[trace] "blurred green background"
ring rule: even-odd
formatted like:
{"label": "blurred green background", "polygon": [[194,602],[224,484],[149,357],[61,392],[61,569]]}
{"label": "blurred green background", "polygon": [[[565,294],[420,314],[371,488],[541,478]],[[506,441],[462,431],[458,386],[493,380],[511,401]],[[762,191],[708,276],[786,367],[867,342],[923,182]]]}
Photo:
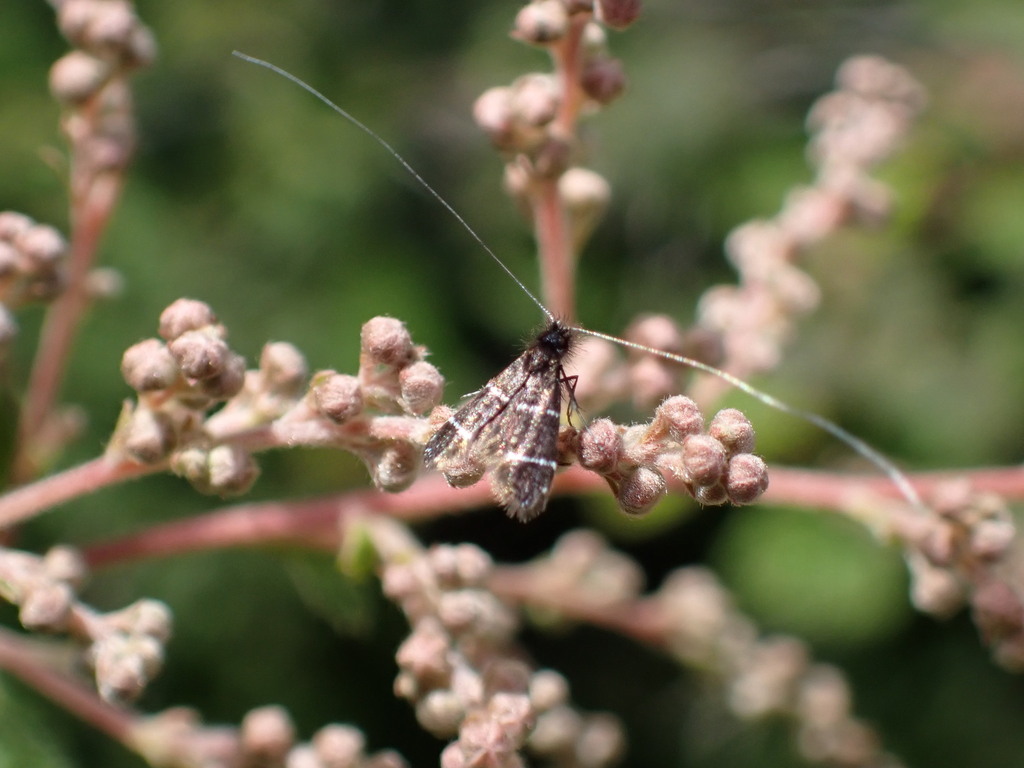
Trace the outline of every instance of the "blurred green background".
{"label": "blurred green background", "polygon": [[[642,21],[610,41],[632,83],[622,100],[586,124],[592,166],[612,181],[613,206],[580,265],[580,318],[589,327],[616,333],[638,312],[667,311],[686,324],[706,287],[734,279],[720,252],[724,234],[746,218],[774,215],[787,188],[806,181],[804,115],[848,54],[879,52],[910,68],[930,91],[930,104],[907,148],[879,172],[895,189],[897,212],[884,230],[845,232],[822,245],[807,264],[824,289],[823,308],[803,325],[784,366],[757,385],[837,421],[912,469],[946,468],[1020,462],[1024,248],[1024,11],[1017,0],[840,1],[773,0],[648,0]],[[378,313],[402,318],[449,379],[449,400],[475,388],[508,361],[541,317],[458,226],[379,148],[296,87],[229,56],[232,48],[272,60],[318,87],[390,140],[531,286],[535,283],[531,241],[523,222],[500,189],[501,163],[469,119],[472,101],[483,89],[548,66],[544,55],[507,39],[517,4],[418,0],[304,0],[282,3],[148,1],[137,6],[161,45],[157,64],[135,80],[141,148],[101,258],[125,277],[126,293],[92,312],[77,345],[65,397],[90,413],[91,430],[63,461],[66,466],[97,455],[128,392],[117,371],[122,349],[154,332],[160,309],[182,295],[203,299],[215,307],[236,349],[253,359],[267,340],[291,340],[307,354],[311,367],[355,371],[360,324]],[[425,540],[477,541],[505,560],[544,552],[563,530],[595,524],[643,563],[654,586],[674,566],[710,563],[767,630],[796,633],[849,674],[858,709],[909,766],[1024,765],[1024,683],[994,668],[964,616],[940,624],[909,609],[902,561],[852,524],[807,512],[764,508],[700,511],[676,499],[642,522],[621,520],[606,498],[556,503],[537,523],[520,527],[492,509],[423,527]],[[98,573],[85,599],[108,610],[145,595],[168,601],[177,619],[166,672],[140,704],[148,711],[195,705],[209,721],[236,723],[247,710],[273,701],[289,707],[304,738],[327,721],[350,721],[366,730],[371,748],[397,747],[415,765],[434,765],[441,745],[418,730],[408,705],[392,699],[393,653],[406,628],[398,612],[378,599],[376,585],[339,583],[327,559],[276,551],[201,554]],[[581,627],[556,636],[526,634],[538,662],[566,672],[580,706],[619,712],[630,730],[629,766],[800,766],[784,724],[735,724],[699,678],[619,638]],[[67,195],[50,159],[62,150],[57,108],[46,92],[47,69],[66,49],[45,2],[7,2],[0,25],[0,210],[13,209],[65,228]],[[24,530],[25,547],[86,542],[218,507],[174,478],[158,477],[96,494],[53,511]],[[81,726],[7,677],[0,677],[0,766],[139,766],[140,760]],[[363,467],[335,452],[294,451],[265,456],[253,499],[302,497],[366,485]],[[848,450],[805,425],[733,396],[756,423],[760,450],[771,462],[819,466],[848,465]],[[28,310],[11,368],[0,427],[9,443],[16,402],[33,350],[40,313]]]}

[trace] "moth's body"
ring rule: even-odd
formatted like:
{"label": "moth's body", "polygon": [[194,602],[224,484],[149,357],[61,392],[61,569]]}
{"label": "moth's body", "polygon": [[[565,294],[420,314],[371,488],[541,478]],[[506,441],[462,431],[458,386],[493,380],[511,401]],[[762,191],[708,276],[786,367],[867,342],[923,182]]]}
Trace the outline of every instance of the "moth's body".
{"label": "moth's body", "polygon": [[524,522],[538,516],[546,506],[557,465],[557,445],[564,390],[567,385],[562,364],[569,353],[574,339],[573,331],[554,320],[526,350],[479,391],[441,426],[428,442],[424,451],[424,460],[444,472],[453,468],[476,464],[491,470],[496,495],[509,514]]}

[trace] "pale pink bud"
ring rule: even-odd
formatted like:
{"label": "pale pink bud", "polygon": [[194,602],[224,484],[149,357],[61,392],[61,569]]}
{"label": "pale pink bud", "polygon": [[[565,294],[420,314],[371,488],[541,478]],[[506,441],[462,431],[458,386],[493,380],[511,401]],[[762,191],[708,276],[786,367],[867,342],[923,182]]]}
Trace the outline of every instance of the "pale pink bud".
{"label": "pale pink bud", "polygon": [[252,455],[240,447],[231,445],[220,445],[210,449],[208,461],[210,490],[222,496],[243,494],[250,489],[259,475],[259,469]]}
{"label": "pale pink bud", "polygon": [[241,748],[247,759],[257,764],[276,765],[282,762],[295,741],[295,727],[285,708],[278,706],[265,706],[249,711],[243,718],[240,729]]}
{"label": "pale pink bud", "polygon": [[612,29],[623,30],[629,26],[639,17],[642,5],[641,0],[596,0],[596,14],[601,23]]}
{"label": "pale pink bud", "polygon": [[569,693],[569,686],[564,676],[553,670],[538,670],[531,678],[529,686],[529,695],[532,707],[538,712],[545,712],[565,703],[568,699]]}
{"label": "pale pink bud", "polygon": [[296,395],[301,391],[308,373],[306,361],[299,349],[292,344],[285,342],[273,342],[265,345],[261,354],[259,366],[263,384],[270,392],[290,396]]}
{"label": "pale pink bud", "polygon": [[108,80],[112,71],[110,63],[81,50],[75,50],[64,55],[52,65],[49,76],[49,85],[51,93],[58,102],[65,105],[74,105],[82,103],[96,94]]}
{"label": "pale pink bud", "polygon": [[725,504],[729,499],[725,486],[721,483],[714,484],[698,487],[694,495],[695,500],[702,505],[707,506],[719,506]]}
{"label": "pale pink bud", "polygon": [[222,372],[232,356],[232,352],[224,340],[204,330],[189,330],[172,339],[168,344],[168,348],[185,377],[196,380],[208,379]]}
{"label": "pale pink bud", "polygon": [[343,725],[327,725],[317,731],[311,742],[323,768],[356,768],[365,748],[365,738],[361,731],[354,727]]}
{"label": "pale pink bud", "polygon": [[558,84],[552,76],[538,73],[534,73],[518,77],[512,85],[512,97],[511,106],[514,113],[524,124],[531,126],[544,126],[551,122],[557,114],[561,96]]}
{"label": "pale pink bud", "polygon": [[26,231],[35,224],[34,220],[30,217],[24,214],[13,211],[4,211],[0,213],[0,240],[4,240],[13,242],[19,234]]}
{"label": "pale pink bud", "polygon": [[14,241],[15,246],[36,266],[42,267],[52,264],[65,256],[68,244],[58,230],[48,225],[36,224],[16,237]]}
{"label": "pale pink bud", "polygon": [[169,416],[161,411],[155,411],[145,407],[139,407],[132,414],[123,434],[123,445],[126,454],[134,460],[142,464],[154,464],[165,459],[174,448],[177,437]]}
{"label": "pale pink bud", "polygon": [[199,388],[205,394],[217,400],[224,400],[229,399],[240,392],[245,384],[246,368],[245,358],[231,351],[226,357],[220,371],[214,375],[199,381]]}
{"label": "pale pink bud", "polygon": [[25,628],[31,631],[63,632],[66,628],[68,618],[74,603],[74,593],[68,585],[63,583],[44,582],[35,586],[28,591],[21,603],[19,613],[19,620]]}
{"label": "pale pink bud", "polygon": [[430,411],[439,404],[443,395],[444,381],[443,377],[435,366],[425,361],[418,361],[401,369],[399,373],[399,380],[402,401],[409,412],[416,415],[421,415]]}
{"label": "pale pink bud", "polygon": [[687,481],[699,486],[707,486],[718,482],[725,474],[727,466],[727,459],[725,447],[716,439],[708,435],[690,435],[683,441],[682,462]]}
{"label": "pale pink bud", "polygon": [[495,145],[501,147],[507,146],[512,140],[514,133],[514,114],[512,108],[512,92],[509,87],[491,87],[478,97],[473,106],[473,116],[476,123],[490,138]]}
{"label": "pale pink bud", "polygon": [[679,395],[668,398],[661,403],[656,410],[651,429],[665,429],[672,440],[681,443],[688,438],[701,434],[704,428],[704,419],[699,407],[693,400],[685,396]]}
{"label": "pale pink bud", "polygon": [[201,301],[183,298],[175,301],[160,314],[158,334],[167,341],[174,340],[186,332],[201,329],[216,324],[217,319],[210,306]]}
{"label": "pale pink bud", "polygon": [[569,28],[569,15],[565,5],[561,0],[534,0],[519,11],[515,20],[512,35],[525,42],[538,45],[548,44],[561,39]]}
{"label": "pale pink bud", "polygon": [[342,424],[360,413],[363,407],[363,402],[360,382],[356,377],[328,371],[323,371],[314,376],[311,389],[312,400],[317,411],[335,423]]}
{"label": "pale pink bud", "polygon": [[745,453],[734,456],[729,461],[725,489],[730,502],[734,504],[748,504],[754,502],[767,489],[769,482],[767,466],[761,458],[753,454]]}
{"label": "pale pink bud", "polygon": [[581,466],[597,472],[607,474],[614,470],[617,466],[622,454],[623,442],[617,427],[610,419],[602,418],[591,423],[580,433],[578,449],[579,462]]}
{"label": "pale pink bud", "polygon": [[44,556],[42,564],[47,575],[54,580],[66,583],[73,587],[79,587],[84,582],[88,575],[88,567],[82,554],[75,548],[65,545],[57,545],[48,550]]}
{"label": "pale pink bud", "polygon": [[420,450],[411,443],[402,441],[391,444],[382,451],[373,469],[374,482],[378,489],[389,492],[399,492],[409,487],[417,477],[420,466]]}
{"label": "pale pink bud", "polygon": [[437,689],[430,692],[416,704],[416,720],[426,730],[438,738],[450,738],[458,732],[458,728],[465,715],[465,709],[462,703],[454,693],[447,689]]}
{"label": "pale pink bud", "polygon": [[138,392],[151,392],[170,388],[179,380],[180,370],[173,356],[164,343],[156,339],[147,339],[128,348],[122,356],[121,371],[123,378],[132,389]]}
{"label": "pale pink bud", "polygon": [[739,410],[730,408],[719,411],[714,417],[708,428],[708,434],[721,442],[729,454],[750,453],[754,448],[755,436],[754,429],[748,418]]}
{"label": "pale pink bud", "polygon": [[575,747],[576,764],[583,768],[603,768],[617,762],[625,750],[626,740],[622,725],[614,716],[603,714],[588,717]]}
{"label": "pale pink bud", "polygon": [[625,513],[631,515],[641,515],[647,513],[654,505],[667,491],[667,484],[661,473],[650,467],[638,467],[635,471],[623,480],[618,490],[617,499],[620,506]]}
{"label": "pale pink bud", "polygon": [[373,364],[400,366],[409,362],[415,352],[411,337],[404,324],[397,319],[385,317],[376,317],[364,324],[361,331],[361,347],[363,355]]}
{"label": "pale pink bud", "polygon": [[581,76],[581,86],[585,93],[598,104],[607,105],[620,96],[626,86],[626,78],[622,62],[618,59],[602,57],[595,57],[585,62]]}

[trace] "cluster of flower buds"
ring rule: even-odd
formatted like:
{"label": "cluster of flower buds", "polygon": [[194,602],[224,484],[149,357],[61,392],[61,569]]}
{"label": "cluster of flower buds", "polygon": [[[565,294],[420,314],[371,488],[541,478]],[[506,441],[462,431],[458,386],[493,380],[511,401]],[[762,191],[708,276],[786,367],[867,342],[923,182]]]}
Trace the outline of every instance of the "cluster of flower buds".
{"label": "cluster of flower buds", "polygon": [[377,316],[362,327],[359,373],[356,377],[327,370],[314,375],[307,401],[311,409],[339,427],[350,438],[344,446],[359,455],[367,466],[378,488],[389,491],[402,491],[415,480],[420,469],[425,420],[420,418],[429,413],[439,404],[443,395],[444,380],[437,368],[424,360],[425,350],[414,344],[405,325],[397,319]]}
{"label": "cluster of flower buds", "polygon": [[866,768],[883,765],[898,768],[900,762],[883,751],[876,734],[852,713],[852,697],[847,682],[834,666],[814,662],[802,641],[787,637],[759,637],[755,625],[736,609],[729,594],[708,569],[693,567],[673,571],[649,601],[658,608],[665,631],[664,643],[673,655],[686,665],[703,670],[725,686],[730,710],[743,719],[786,718],[794,724],[797,746],[804,759],[815,763]]}
{"label": "cluster of flower buds", "polygon": [[402,322],[380,316],[364,324],[358,376],[322,370],[309,378],[306,360],[296,347],[283,342],[270,342],[263,348],[258,369],[247,371],[244,359],[228,347],[226,330],[206,303],[180,298],[161,314],[158,338],[143,340],[125,351],[121,374],[138,395],[137,403],[126,404],[108,451],[147,465],[165,462],[202,492],[229,496],[247,491],[259,473],[252,451],[280,445],[332,446],[351,451],[364,459],[379,489],[397,492],[409,486],[418,474],[427,414],[439,404],[445,382],[435,367],[423,360],[424,350],[414,345]]}
{"label": "cluster of flower buds", "polygon": [[492,581],[495,591],[542,613],[565,619],[583,618],[613,627],[664,650],[682,664],[707,676],[708,681],[724,689],[724,699],[735,716],[748,720],[780,717],[793,725],[797,747],[807,761],[860,768],[899,767],[899,763],[880,746],[877,735],[853,714],[850,689],[840,672],[832,666],[814,662],[802,641],[787,637],[761,637],[754,622],[737,610],[730,595],[708,568],[686,567],[670,573],[654,593],[641,597],[640,567],[592,531],[573,531],[562,537],[551,551],[526,564],[501,568]]}
{"label": "cluster of flower buds", "polygon": [[517,13],[512,37],[547,50],[555,67],[553,73],[529,73],[518,78],[510,85],[491,88],[479,97],[474,106],[474,120],[508,159],[505,170],[505,188],[529,212],[543,195],[539,187],[554,182],[571,231],[574,245],[578,251],[606,208],[610,193],[608,185],[597,173],[573,166],[578,150],[575,134],[577,120],[583,111],[597,109],[614,101],[626,87],[622,63],[609,55],[605,28],[624,29],[640,14],[640,0],[532,0]]}
{"label": "cluster of flower buds", "polygon": [[[135,130],[128,76],[140,67],[150,64],[156,56],[156,45],[153,35],[139,20],[129,0],[61,0],[55,3],[59,29],[75,48],[56,61],[50,71],[50,90],[58,102],[68,108],[62,125],[73,150],[74,166],[79,172],[73,180],[76,194],[85,199],[97,174],[121,171],[128,165],[135,149]],[[108,194],[102,198],[103,205],[111,205]]]}
{"label": "cluster of flower buds", "polygon": [[415,705],[417,719],[424,728],[439,737],[454,739],[441,754],[443,768],[466,768],[479,765],[511,768],[522,765],[521,750],[526,749],[559,765],[602,768],[621,752],[622,734],[618,723],[608,716],[581,714],[568,704],[568,683],[555,671],[530,669],[514,642],[518,617],[486,587],[493,565],[487,554],[473,545],[436,546],[425,552],[407,538],[399,548],[385,543],[381,526],[396,525],[386,521],[374,524],[378,549],[385,561],[382,578],[385,594],[399,604],[410,621],[413,631],[396,652],[400,672],[395,682],[395,692]]}
{"label": "cluster of flower buds", "polygon": [[751,423],[740,411],[733,409],[720,410],[705,429],[704,416],[695,402],[686,396],[674,396],[665,400],[656,410],[653,420],[648,424],[625,427],[606,419],[598,419],[580,433],[577,451],[581,466],[603,475],[615,493],[620,507],[629,515],[645,514],[667,491],[666,473],[676,479],[700,504],[711,505],[753,503],[767,487],[768,477],[765,462],[753,453],[755,435]]}
{"label": "cluster of flower buds", "polygon": [[917,609],[945,618],[969,604],[982,635],[993,650],[996,660],[1005,667],[1017,671],[1024,669],[1024,606],[1017,587],[1006,579],[1017,557],[1013,544],[1016,528],[1013,518],[1001,497],[990,493],[978,493],[964,480],[940,484],[930,498],[932,514],[911,511],[893,517],[891,528],[904,544],[912,579],[911,597]]}
{"label": "cluster of flower buds", "polygon": [[280,706],[265,706],[247,712],[239,728],[204,726],[196,712],[187,708],[175,708],[138,722],[133,727],[132,740],[143,757],[153,765],[258,766],[262,768],[407,768],[408,762],[392,749],[368,754],[365,749],[365,737],[361,731],[349,725],[329,724],[319,729],[308,742],[297,742],[295,725],[288,713]]}
{"label": "cluster of flower buds", "polygon": [[23,626],[32,631],[69,634],[85,646],[86,660],[93,669],[98,691],[105,700],[121,702],[134,700],[162,668],[164,645],[170,635],[170,613],[159,601],[141,600],[123,609],[100,615],[77,600],[77,593],[88,574],[85,564],[77,552],[67,547],[55,547],[43,556],[12,550],[0,550],[0,594],[7,601],[19,607],[19,617]]}
{"label": "cluster of flower buds", "polygon": [[891,200],[887,188],[868,174],[872,168],[898,148],[923,104],[923,90],[907,71],[877,56],[859,56],[844,62],[837,75],[837,89],[818,100],[807,118],[811,136],[809,156],[816,169],[815,183],[791,190],[781,210],[772,219],[751,221],[735,229],[726,240],[726,252],[739,274],[739,286],[717,286],[704,294],[699,305],[699,325],[720,337],[724,355],[723,368],[743,377],[775,367],[793,331],[794,319],[813,310],[819,302],[819,286],[794,264],[803,253],[851,221],[878,222],[887,215]]}
{"label": "cluster of flower buds", "polygon": [[17,333],[17,326],[11,311],[31,302],[53,300],[64,288],[67,244],[63,236],[54,227],[38,223],[26,215],[12,211],[2,211],[0,215],[0,349],[6,346]]}

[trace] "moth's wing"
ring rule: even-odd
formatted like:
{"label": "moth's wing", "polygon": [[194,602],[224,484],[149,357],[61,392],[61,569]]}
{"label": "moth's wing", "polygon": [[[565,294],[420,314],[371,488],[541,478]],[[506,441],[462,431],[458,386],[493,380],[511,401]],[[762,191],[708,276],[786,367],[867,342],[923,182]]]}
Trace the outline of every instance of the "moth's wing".
{"label": "moth's wing", "polygon": [[494,431],[495,422],[500,421],[510,401],[526,379],[525,353],[492,379],[442,425],[427,442],[423,456],[425,463],[445,472],[447,467],[470,463],[489,441],[488,434]]}
{"label": "moth's wing", "polygon": [[487,454],[492,471],[492,483],[499,501],[509,514],[524,523],[538,516],[546,507],[557,465],[557,444],[561,414],[562,382],[561,369],[556,360],[551,365],[535,373],[529,386],[523,387],[501,417],[488,429]]}

